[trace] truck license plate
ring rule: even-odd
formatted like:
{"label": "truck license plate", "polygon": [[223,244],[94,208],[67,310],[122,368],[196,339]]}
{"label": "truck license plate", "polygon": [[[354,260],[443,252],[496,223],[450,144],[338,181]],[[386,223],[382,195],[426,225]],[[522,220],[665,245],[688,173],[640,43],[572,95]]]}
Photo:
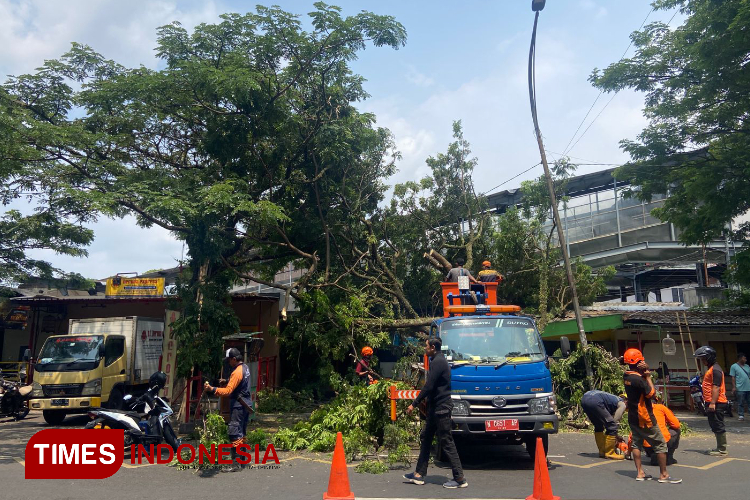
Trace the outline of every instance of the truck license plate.
{"label": "truck license plate", "polygon": [[519,430],[519,423],[518,419],[505,419],[501,420],[485,420],[485,429],[487,432],[506,431],[512,431]]}
{"label": "truck license plate", "polygon": [[52,399],[51,404],[53,406],[67,406],[69,403],[69,399]]}

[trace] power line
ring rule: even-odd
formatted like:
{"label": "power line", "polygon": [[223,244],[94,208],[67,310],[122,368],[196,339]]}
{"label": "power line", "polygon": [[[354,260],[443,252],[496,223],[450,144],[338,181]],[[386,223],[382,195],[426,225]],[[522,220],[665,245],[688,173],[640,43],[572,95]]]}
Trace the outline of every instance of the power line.
{"label": "power line", "polygon": [[483,193],[485,195],[489,194],[489,193],[513,180],[530,171],[541,164],[541,162],[532,166],[518,174],[512,177]]}
{"label": "power line", "polygon": [[[573,147],[568,148],[574,139],[575,139],[576,135],[593,109],[596,104],[603,93],[601,89],[599,93],[581,121],[573,135],[566,146],[563,150],[564,151],[563,155],[567,154]],[[619,63],[624,58],[633,43],[632,37],[629,44],[618,61]],[[639,31],[645,24],[645,23],[653,12],[655,8],[652,8],[642,22],[638,29]],[[594,121],[597,119],[595,117]]]}

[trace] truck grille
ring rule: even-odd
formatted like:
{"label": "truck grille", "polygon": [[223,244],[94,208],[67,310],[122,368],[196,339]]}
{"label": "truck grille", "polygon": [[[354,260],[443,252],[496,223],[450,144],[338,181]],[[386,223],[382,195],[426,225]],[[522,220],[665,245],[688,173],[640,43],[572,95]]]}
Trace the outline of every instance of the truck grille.
{"label": "truck grille", "polygon": [[516,397],[512,396],[503,396],[506,402],[505,406],[498,407],[493,404],[493,397],[485,397],[480,399],[476,398],[461,398],[470,404],[470,408],[471,416],[475,416],[492,417],[503,416],[524,415],[528,414],[528,403],[531,398],[527,396]]}
{"label": "truck grille", "polygon": [[68,396],[72,397],[81,395],[83,384],[55,384],[51,385],[43,385],[43,392],[46,398],[47,397]]}

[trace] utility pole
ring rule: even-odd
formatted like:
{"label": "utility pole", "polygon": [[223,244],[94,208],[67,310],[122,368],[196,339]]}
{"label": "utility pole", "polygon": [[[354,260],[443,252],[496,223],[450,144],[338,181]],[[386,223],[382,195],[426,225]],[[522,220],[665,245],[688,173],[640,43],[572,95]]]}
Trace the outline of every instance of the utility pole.
{"label": "utility pole", "polygon": [[594,389],[593,384],[593,373],[586,353],[588,345],[576,289],[575,279],[573,275],[564,232],[559,215],[552,176],[549,169],[541,132],[538,122],[536,105],[534,65],[535,59],[535,44],[539,12],[544,8],[546,0],[532,0],[532,9],[535,13],[535,17],[529,54],[528,73],[529,92],[531,111],[538,145],[550,198],[554,220],[557,231],[559,244],[563,257],[565,269],[572,296],[572,302],[575,314],[580,340],[584,354],[584,360],[586,372],[590,389]]}

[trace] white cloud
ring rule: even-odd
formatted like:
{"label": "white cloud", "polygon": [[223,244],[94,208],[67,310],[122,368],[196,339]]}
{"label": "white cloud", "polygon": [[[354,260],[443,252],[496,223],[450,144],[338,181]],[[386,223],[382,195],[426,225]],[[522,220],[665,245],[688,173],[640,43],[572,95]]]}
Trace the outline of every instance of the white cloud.
{"label": "white cloud", "polygon": [[601,0],[597,2],[593,0],[580,0],[579,4],[583,10],[587,11],[591,11],[595,12],[594,16],[597,20],[607,16],[608,12],[606,8],[601,4]]}
{"label": "white cloud", "polygon": [[0,72],[4,75],[29,72],[42,64],[45,59],[57,58],[70,48],[71,41],[87,44],[105,56],[126,65],[155,67],[154,49],[156,42],[156,28],[174,21],[180,21],[188,30],[200,22],[214,22],[223,10],[215,1],[190,0],[182,3],[185,7],[178,7],[176,1],[158,1],[134,0],[127,2],[110,2],[91,0],[68,0],[64,2],[45,0],[27,0],[20,2],[12,0],[0,0],[0,46],[12,48],[5,51],[0,59]]}
{"label": "white cloud", "polygon": [[182,255],[182,242],[177,240],[166,230],[157,226],[146,229],[137,226],[134,217],[130,216],[121,219],[104,219],[91,226],[95,231],[95,240],[88,249],[89,254],[87,258],[79,258],[57,255],[50,251],[39,251],[29,252],[32,256],[50,261],[67,272],[77,272],[89,278],[102,279],[123,272],[142,272],[157,268],[168,268],[176,266]]}
{"label": "white cloud", "polygon": [[432,86],[435,82],[432,78],[420,72],[412,65],[408,65],[407,68],[406,79],[411,83],[417,86],[422,87],[428,87]]}

